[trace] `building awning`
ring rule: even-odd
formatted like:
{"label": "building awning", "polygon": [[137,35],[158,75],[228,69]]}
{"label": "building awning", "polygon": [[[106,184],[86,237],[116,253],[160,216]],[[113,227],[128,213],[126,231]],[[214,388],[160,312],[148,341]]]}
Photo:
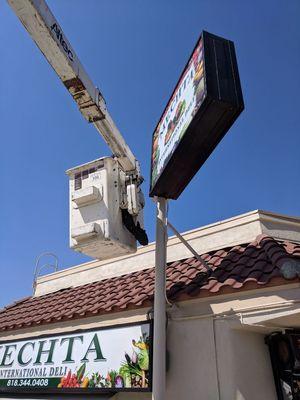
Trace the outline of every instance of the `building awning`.
{"label": "building awning", "polygon": [[267,333],[278,331],[283,331],[289,329],[300,329],[300,302],[291,302],[288,301],[271,305],[264,308],[253,310],[245,311],[238,313],[234,325],[250,330],[255,330]]}

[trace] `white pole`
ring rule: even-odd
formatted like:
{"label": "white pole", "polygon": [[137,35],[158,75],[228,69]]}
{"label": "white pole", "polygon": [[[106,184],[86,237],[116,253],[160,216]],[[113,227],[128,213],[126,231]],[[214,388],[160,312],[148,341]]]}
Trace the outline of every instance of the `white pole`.
{"label": "white pole", "polygon": [[152,400],[166,400],[166,387],[166,300],[165,296],[166,278],[166,258],[167,236],[167,200],[163,198],[157,198],[156,234],[155,267],[155,282],[154,305],[154,328],[153,351],[153,385]]}

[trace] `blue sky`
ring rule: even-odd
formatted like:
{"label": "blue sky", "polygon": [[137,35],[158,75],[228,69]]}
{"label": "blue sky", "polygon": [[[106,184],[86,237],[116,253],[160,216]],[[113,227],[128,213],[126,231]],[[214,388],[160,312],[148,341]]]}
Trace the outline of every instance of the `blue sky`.
{"label": "blue sky", "polygon": [[[299,26],[300,4],[299,0],[277,1],[202,1],[154,0],[150,1],[130,0],[48,0],[49,5],[93,81],[103,93],[112,116],[139,160],[145,177],[144,192],[148,193],[151,137],[154,128],[202,29],[235,41],[236,49],[245,104],[245,110],[179,199],[170,203],[170,219],[180,232],[258,208],[290,215],[300,215],[299,98],[300,76]],[[1,20],[0,31],[1,54],[0,73],[0,99],[1,133],[0,164],[2,187],[0,201],[1,306],[30,294],[36,257],[45,250],[57,254],[61,269],[89,260],[68,248],[68,181],[64,170],[111,153],[95,129],[87,124],[78,111],[70,96],[7,4],[3,0],[0,5]],[[151,200],[147,199],[145,222],[150,239],[154,240],[155,222],[155,209]]]}

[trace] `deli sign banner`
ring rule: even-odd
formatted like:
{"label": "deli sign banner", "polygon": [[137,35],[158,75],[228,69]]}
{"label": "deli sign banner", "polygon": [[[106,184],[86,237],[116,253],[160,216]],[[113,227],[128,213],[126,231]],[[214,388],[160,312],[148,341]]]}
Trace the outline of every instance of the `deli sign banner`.
{"label": "deli sign banner", "polygon": [[111,391],[115,392],[124,390],[137,391],[149,391],[151,387],[151,365],[150,361],[151,351],[151,326],[149,322],[127,326],[101,329],[47,337],[33,338],[7,343],[0,343],[0,392],[31,392],[35,390],[39,392],[86,392],[90,391],[94,393]]}
{"label": "deli sign banner", "polygon": [[152,140],[150,196],[157,196],[169,199],[177,199],[186,186],[214,149],[244,108],[243,100],[233,42],[206,32],[203,32],[195,47],[189,60],[154,131]]}

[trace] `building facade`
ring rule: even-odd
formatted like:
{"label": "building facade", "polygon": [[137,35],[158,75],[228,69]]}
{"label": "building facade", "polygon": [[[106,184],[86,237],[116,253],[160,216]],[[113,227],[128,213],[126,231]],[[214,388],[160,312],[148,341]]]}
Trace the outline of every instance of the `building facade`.
{"label": "building facade", "polygon": [[[209,267],[208,272],[202,263],[175,237],[169,238],[166,295],[168,303],[167,346],[167,400],[255,400],[294,399],[298,398],[290,384],[274,377],[274,368],[279,367],[271,363],[270,352],[265,338],[275,333],[296,332],[300,327],[300,298],[298,270],[300,274],[300,219],[258,210],[187,232],[183,236],[205,261]],[[38,278],[34,294],[3,309],[0,313],[0,346],[16,341],[101,328],[121,326],[151,320],[153,315],[154,259],[155,243],[139,248],[136,254],[107,261],[94,261],[63,270]],[[102,398],[127,399],[151,399],[151,392],[119,392],[103,395]],[[16,396],[23,396],[34,399],[43,397],[34,393],[25,395],[19,390]],[[2,390],[1,397],[10,398],[14,395]],[[61,394],[51,394],[49,398],[60,398]]]}

